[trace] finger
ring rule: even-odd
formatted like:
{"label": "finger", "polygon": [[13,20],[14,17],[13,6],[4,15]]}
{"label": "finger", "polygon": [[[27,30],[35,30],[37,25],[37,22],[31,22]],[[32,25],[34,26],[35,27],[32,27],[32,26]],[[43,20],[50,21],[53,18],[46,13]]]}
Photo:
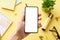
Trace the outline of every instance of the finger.
{"label": "finger", "polygon": [[22,21],[25,21],[25,14],[22,19]]}
{"label": "finger", "polygon": [[38,23],[38,28],[42,27],[42,24],[40,23]]}
{"label": "finger", "polygon": [[38,17],[42,16],[40,15],[42,14],[38,14]]}
{"label": "finger", "polygon": [[25,16],[24,14],[23,21],[25,21]]}
{"label": "finger", "polygon": [[42,20],[42,18],[38,18],[38,21]]}
{"label": "finger", "polygon": [[40,16],[42,15],[40,14],[38,14],[38,21],[42,19]]}

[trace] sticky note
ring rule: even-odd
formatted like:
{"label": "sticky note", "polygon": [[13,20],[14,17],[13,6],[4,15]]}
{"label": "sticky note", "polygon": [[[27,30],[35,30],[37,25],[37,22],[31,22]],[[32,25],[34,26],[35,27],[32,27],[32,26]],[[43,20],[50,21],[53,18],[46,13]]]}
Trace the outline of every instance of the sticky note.
{"label": "sticky note", "polygon": [[22,0],[16,0],[16,5],[22,2]]}
{"label": "sticky note", "polygon": [[5,33],[9,26],[11,25],[12,21],[0,12],[0,32],[1,36]]}
{"label": "sticky note", "polygon": [[37,25],[38,19],[38,7],[26,7],[25,10],[25,32],[37,32],[38,30],[38,23]]}
{"label": "sticky note", "polygon": [[2,8],[11,9],[9,10],[14,10],[16,0],[2,0]]}

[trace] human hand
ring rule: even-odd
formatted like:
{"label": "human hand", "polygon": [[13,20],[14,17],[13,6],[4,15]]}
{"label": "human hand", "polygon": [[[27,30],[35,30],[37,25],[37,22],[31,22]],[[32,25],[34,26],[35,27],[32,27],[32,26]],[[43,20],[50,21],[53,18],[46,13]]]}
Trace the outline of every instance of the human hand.
{"label": "human hand", "polygon": [[[12,40],[21,40],[26,37],[29,33],[25,33],[24,30],[25,25],[24,27],[25,23],[25,16],[23,16],[21,21],[19,23],[19,27],[18,25],[17,29],[18,27],[17,32],[13,37]],[[38,14],[38,18],[38,22],[42,19],[40,18],[39,18],[41,15],[42,14]],[[38,29],[39,28],[42,26],[41,23],[38,23]],[[15,37],[17,38],[14,38]]]}

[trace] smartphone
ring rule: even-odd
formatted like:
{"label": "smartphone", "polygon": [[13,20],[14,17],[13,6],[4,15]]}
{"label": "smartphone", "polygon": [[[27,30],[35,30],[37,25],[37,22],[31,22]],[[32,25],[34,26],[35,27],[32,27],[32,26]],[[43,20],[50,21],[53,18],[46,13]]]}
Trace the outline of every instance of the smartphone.
{"label": "smartphone", "polygon": [[38,7],[32,6],[27,6],[29,7],[25,7],[25,32],[28,33],[33,32],[37,32],[38,30]]}

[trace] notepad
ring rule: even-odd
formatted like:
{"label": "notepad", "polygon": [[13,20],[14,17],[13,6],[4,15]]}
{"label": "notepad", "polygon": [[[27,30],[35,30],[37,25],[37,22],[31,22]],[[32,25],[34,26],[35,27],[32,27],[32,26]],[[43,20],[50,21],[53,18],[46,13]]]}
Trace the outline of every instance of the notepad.
{"label": "notepad", "polygon": [[0,36],[0,40],[1,40],[1,34]]}
{"label": "notepad", "polygon": [[37,32],[38,30],[38,23],[37,25],[38,19],[38,7],[26,7],[25,10],[26,14],[25,12],[25,32]]}
{"label": "notepad", "polygon": [[16,0],[16,5],[22,2],[22,0]]}
{"label": "notepad", "polygon": [[0,32],[1,36],[5,33],[8,28],[12,23],[12,21],[0,12]]}
{"label": "notepad", "polygon": [[2,8],[11,9],[9,10],[14,10],[15,5],[16,1],[17,0],[2,0]]}

